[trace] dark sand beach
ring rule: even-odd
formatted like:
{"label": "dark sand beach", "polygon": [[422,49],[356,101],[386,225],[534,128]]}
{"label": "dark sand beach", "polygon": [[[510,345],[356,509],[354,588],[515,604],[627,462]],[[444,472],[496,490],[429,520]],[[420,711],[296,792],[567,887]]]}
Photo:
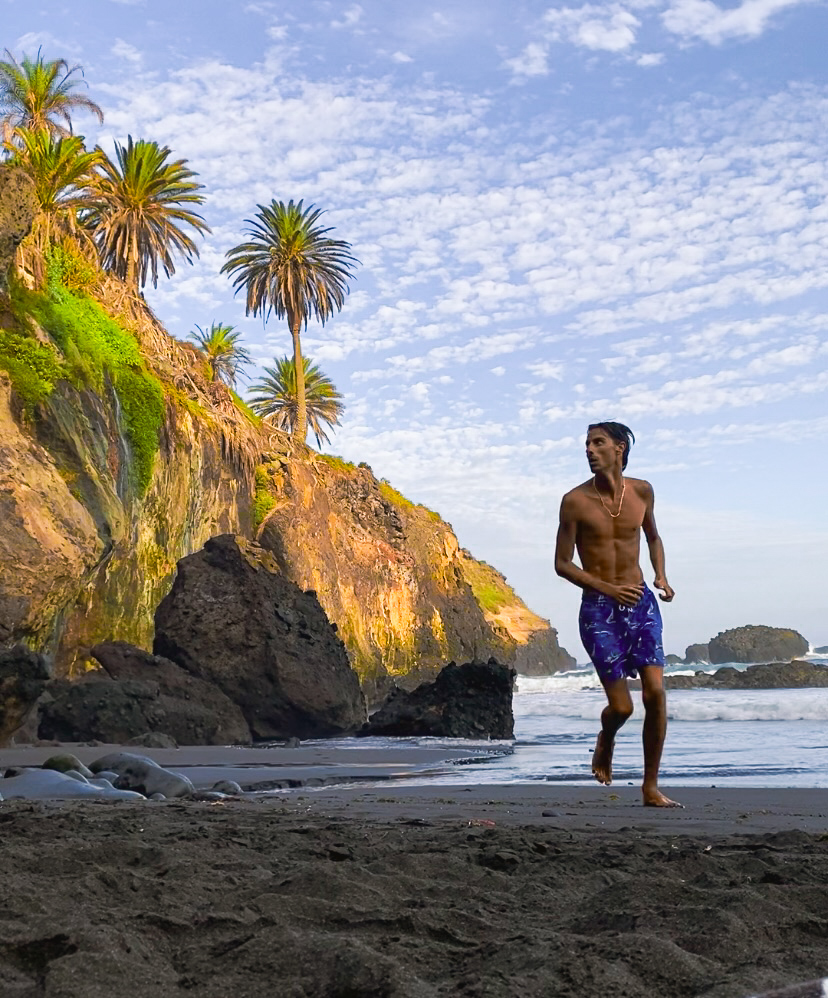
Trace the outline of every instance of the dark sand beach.
{"label": "dark sand beach", "polygon": [[190,994],[212,998],[271,995],[277,998],[426,998],[430,996],[605,996],[609,998],[738,998],[823,975],[828,966],[828,790],[797,790],[666,788],[688,806],[680,812],[641,808],[635,789],[559,786],[419,787],[396,783],[383,786],[338,785],[219,803],[188,801],[5,801],[0,804],[0,921],[0,978],[3,998],[160,998]]}

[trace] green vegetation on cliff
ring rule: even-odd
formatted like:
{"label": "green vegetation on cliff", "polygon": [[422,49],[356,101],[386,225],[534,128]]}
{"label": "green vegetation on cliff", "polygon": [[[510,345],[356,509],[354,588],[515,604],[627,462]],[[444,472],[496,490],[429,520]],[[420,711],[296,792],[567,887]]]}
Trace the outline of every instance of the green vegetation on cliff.
{"label": "green vegetation on cliff", "polygon": [[53,347],[39,341],[27,333],[9,329],[0,329],[0,368],[7,372],[28,416],[32,416],[37,405],[50,396],[57,381],[66,377],[66,372]]}
{"label": "green vegetation on cliff", "polygon": [[[132,453],[132,484],[138,496],[145,493],[151,478],[154,458],[159,446],[159,433],[164,417],[164,397],[159,380],[149,372],[135,337],[117,323],[85,289],[95,276],[94,269],[71,253],[55,246],[48,255],[46,284],[43,291],[30,291],[18,285],[13,288],[12,306],[20,323],[21,330],[0,330],[0,366],[8,372],[29,413],[51,394],[57,381],[64,377],[78,389],[88,388],[102,395],[111,382],[120,403],[125,431]],[[30,317],[59,345],[64,359],[62,363],[51,346],[38,340],[31,328]]]}
{"label": "green vegetation on cliff", "polygon": [[471,588],[477,602],[484,610],[495,613],[504,606],[520,602],[513,589],[496,569],[484,562],[478,561],[468,556],[463,560],[463,573]]}
{"label": "green vegetation on cliff", "polygon": [[258,466],[255,470],[255,488],[253,508],[254,530],[259,527],[268,513],[277,504],[270,490],[267,472],[263,466]]}
{"label": "green vegetation on cliff", "polygon": [[415,511],[419,510],[424,512],[432,521],[436,522],[442,519],[438,513],[423,505],[414,503],[393,487],[384,478],[379,485],[379,491],[383,498],[399,508]]}

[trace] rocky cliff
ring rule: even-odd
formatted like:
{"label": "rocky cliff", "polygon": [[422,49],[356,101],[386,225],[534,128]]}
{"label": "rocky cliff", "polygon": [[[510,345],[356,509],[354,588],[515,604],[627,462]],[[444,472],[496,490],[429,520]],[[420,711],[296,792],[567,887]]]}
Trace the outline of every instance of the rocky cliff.
{"label": "rocky cliff", "polygon": [[496,657],[519,666],[521,654],[550,671],[561,663],[555,633],[511,594],[494,610],[477,599],[467,575],[475,560],[461,553],[452,530],[437,514],[411,503],[367,469],[291,447],[288,438],[263,427],[223,385],[211,383],[199,353],[166,335],[141,299],[128,295],[122,285],[58,250],[49,259],[47,285],[40,291],[14,284],[0,297],[0,647],[19,640],[54,656],[56,675],[72,677],[89,667],[88,648],[104,640],[124,640],[149,650],[153,642],[153,613],[172,585],[178,560],[202,547],[208,538],[225,532],[258,539],[274,556],[286,576],[317,593],[324,610],[338,626],[355,668],[370,687],[392,676],[410,684],[433,673],[445,660]]}

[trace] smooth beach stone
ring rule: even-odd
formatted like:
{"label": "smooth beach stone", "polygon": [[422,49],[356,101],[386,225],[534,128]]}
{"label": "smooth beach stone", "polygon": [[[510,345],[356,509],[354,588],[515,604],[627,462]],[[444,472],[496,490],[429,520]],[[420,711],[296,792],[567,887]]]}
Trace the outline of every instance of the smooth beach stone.
{"label": "smooth beach stone", "polygon": [[109,779],[101,777],[93,778],[87,781],[89,784],[107,789],[114,789],[114,782]]}
{"label": "smooth beach stone", "polygon": [[85,783],[89,783],[89,780],[82,773],[75,770],[68,770],[62,775],[68,776],[80,782]]}
{"label": "smooth beach stone", "polygon": [[88,779],[94,775],[74,754],[67,753],[53,755],[43,763],[41,768],[55,771],[65,773],[69,771],[74,771],[82,775]]}
{"label": "smooth beach stone", "polygon": [[128,753],[112,753],[93,762],[90,767],[94,773],[109,770],[117,774],[116,786],[121,789],[137,790],[148,797],[155,793],[162,793],[166,797],[183,797],[193,793],[194,787],[189,778],[159,766],[153,759]]}
{"label": "smooth beach stone", "polygon": [[118,777],[116,772],[109,770],[102,770],[91,774],[98,779],[104,779],[114,786],[114,784]]}
{"label": "smooth beach stone", "polygon": [[161,793],[153,793],[149,798],[150,800],[155,801],[162,801],[167,799],[165,795]]}
{"label": "smooth beach stone", "polygon": [[82,783],[70,776],[53,770],[33,769],[22,769],[18,775],[4,779],[0,784],[3,794],[6,798],[43,799],[87,798],[106,799],[126,799],[143,800],[143,795],[129,791],[95,786],[86,781]]}
{"label": "smooth beach stone", "polygon": [[221,780],[213,784],[212,791],[219,792],[226,795],[236,795],[241,794],[244,792],[241,787],[237,782],[230,780]]}

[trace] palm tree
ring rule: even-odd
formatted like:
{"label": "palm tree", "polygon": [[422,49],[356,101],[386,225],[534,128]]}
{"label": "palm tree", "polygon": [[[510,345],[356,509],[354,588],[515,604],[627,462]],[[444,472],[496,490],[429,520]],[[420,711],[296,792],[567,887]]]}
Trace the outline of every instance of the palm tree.
{"label": "palm tree", "polygon": [[301,443],[305,441],[308,421],[303,362],[301,352],[300,331],[312,312],[322,323],[342,307],[356,260],[350,252],[350,243],[326,236],[332,229],[320,227],[317,223],[323,212],[311,204],[305,209],[302,201],[289,203],[273,200],[269,206],[256,205],[259,209],[255,221],[247,219],[251,240],[229,250],[222,271],[235,275],[234,286],[237,292],[242,286],[246,287],[246,312],[255,315],[261,312],[264,322],[273,310],[278,318],[286,317],[293,341],[294,367],[299,374],[296,380],[296,416],[291,432]]}
{"label": "palm tree", "polygon": [[204,196],[198,192],[204,186],[190,179],[198,175],[185,166],[186,160],[167,162],[171,149],[146,140],[133,141],[131,134],[125,147],[116,142],[116,163],[99,148],[101,172],[96,186],[96,205],[89,218],[104,268],[113,272],[135,290],[144,286],[151,272],[153,287],[157,286],[159,261],[168,277],[175,272],[172,251],[180,253],[191,263],[198,250],[193,240],[180,226],[186,224],[200,233],[211,231],[203,219],[187,205],[204,203]]}
{"label": "palm tree", "polygon": [[[95,166],[99,159],[99,153],[85,151],[82,135],[55,139],[46,129],[34,130],[21,126],[15,129],[12,138],[4,144],[13,163],[25,170],[33,180],[40,210],[34,222],[28,246],[34,250],[30,262],[36,279],[41,280],[43,258],[50,244],[69,237],[82,249],[84,240],[89,244],[89,236],[79,222],[78,213],[89,209],[91,202],[90,186],[93,182]],[[24,243],[23,256],[28,256]],[[88,247],[94,254],[94,245]]]}
{"label": "palm tree", "polygon": [[[260,393],[249,400],[251,407],[261,418],[269,418],[276,427],[295,436],[299,417],[295,359],[286,356],[275,360],[275,367],[264,367],[266,377],[251,387],[251,391]],[[307,420],[319,446],[330,440],[320,424],[325,423],[332,427],[339,425],[345,407],[340,400],[342,396],[328,377],[309,358],[303,357],[304,379]]]}
{"label": "palm tree", "polygon": [[44,130],[54,137],[69,137],[72,133],[71,112],[80,109],[86,110],[96,115],[101,124],[103,121],[103,111],[92,99],[75,92],[78,81],[72,77],[83,69],[78,65],[70,67],[65,59],[44,61],[39,48],[36,59],[31,60],[25,54],[19,64],[7,48],[7,60],[0,62],[0,121],[3,125],[3,142],[8,142],[14,129],[21,126],[33,130]]}
{"label": "palm tree", "polygon": [[209,330],[205,331],[200,326],[196,325],[198,333],[192,332],[190,338],[207,356],[213,382],[220,380],[230,387],[235,385],[239,366],[251,362],[249,353],[237,343],[242,334],[238,331],[234,331],[234,327],[213,322]]}

